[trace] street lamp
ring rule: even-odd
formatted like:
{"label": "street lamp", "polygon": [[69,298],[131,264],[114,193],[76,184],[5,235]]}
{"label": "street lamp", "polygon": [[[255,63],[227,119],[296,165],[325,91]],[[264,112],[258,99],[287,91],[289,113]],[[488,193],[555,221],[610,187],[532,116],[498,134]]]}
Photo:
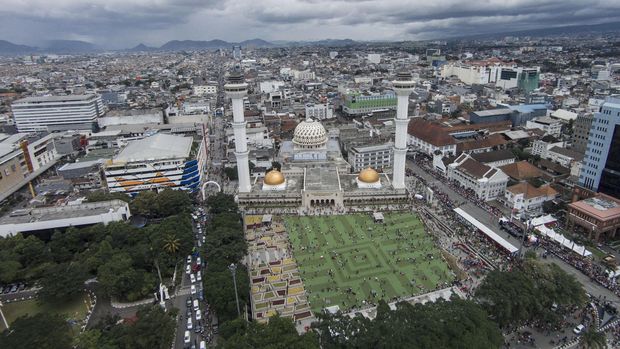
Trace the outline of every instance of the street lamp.
{"label": "street lamp", "polygon": [[7,321],[2,310],[2,306],[3,306],[2,302],[0,300],[0,316],[1,316],[4,323],[6,329],[9,329],[9,326]]}
{"label": "street lamp", "polygon": [[237,268],[235,264],[233,263],[231,263],[228,268],[231,272],[233,280],[234,287],[235,293],[236,305],[239,318],[241,316],[240,311],[238,295],[236,281],[236,270]]}

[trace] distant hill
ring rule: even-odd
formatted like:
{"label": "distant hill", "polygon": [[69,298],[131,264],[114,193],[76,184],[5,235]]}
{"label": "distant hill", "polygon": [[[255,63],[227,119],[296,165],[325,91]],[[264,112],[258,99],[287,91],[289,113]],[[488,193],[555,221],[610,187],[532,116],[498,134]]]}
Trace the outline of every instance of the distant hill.
{"label": "distant hill", "polygon": [[0,40],[0,55],[10,55],[27,54],[36,52],[38,49],[30,46],[22,45],[15,44],[5,40]]}
{"label": "distant hill", "polygon": [[132,52],[149,52],[158,50],[158,48],[147,46],[141,43],[140,44],[132,48],[127,50],[127,51]]}
{"label": "distant hill", "polygon": [[195,50],[204,50],[224,48],[230,48],[233,44],[227,42],[222,40],[197,41],[195,40],[173,40],[166,43],[159,48],[160,50],[167,51]]}
{"label": "distant hill", "polygon": [[99,51],[99,49],[93,44],[88,42],[75,40],[51,40],[41,49],[46,52],[66,54],[71,53],[89,53]]}
{"label": "distant hill", "polygon": [[554,27],[526,30],[506,32],[482,34],[455,37],[449,38],[450,40],[465,39],[473,39],[486,38],[491,39],[502,38],[506,36],[522,37],[526,36],[533,37],[572,35],[594,33],[616,33],[620,32],[620,22],[612,22],[593,25],[580,25],[570,26]]}
{"label": "distant hill", "polygon": [[256,38],[257,39],[246,40],[241,42],[237,44],[243,47],[250,47],[259,48],[272,47],[276,46],[272,43],[264,40]]}

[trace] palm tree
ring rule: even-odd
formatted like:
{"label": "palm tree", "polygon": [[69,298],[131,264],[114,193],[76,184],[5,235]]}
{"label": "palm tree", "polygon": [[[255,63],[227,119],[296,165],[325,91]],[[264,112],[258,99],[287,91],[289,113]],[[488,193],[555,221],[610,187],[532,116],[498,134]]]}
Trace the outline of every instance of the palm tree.
{"label": "palm tree", "polygon": [[164,243],[163,247],[166,252],[173,256],[177,257],[176,259],[172,282],[174,284],[176,280],[177,268],[179,261],[177,256],[181,243],[181,242],[174,234],[170,233],[164,239]]}
{"label": "palm tree", "polygon": [[584,332],[580,339],[580,347],[587,349],[603,349],[607,348],[607,340],[606,336],[604,332],[597,332],[594,327],[590,327],[586,332]]}
{"label": "palm tree", "polygon": [[180,247],[181,241],[172,234],[170,234],[165,237],[163,247],[165,251],[172,255],[175,255],[178,251]]}

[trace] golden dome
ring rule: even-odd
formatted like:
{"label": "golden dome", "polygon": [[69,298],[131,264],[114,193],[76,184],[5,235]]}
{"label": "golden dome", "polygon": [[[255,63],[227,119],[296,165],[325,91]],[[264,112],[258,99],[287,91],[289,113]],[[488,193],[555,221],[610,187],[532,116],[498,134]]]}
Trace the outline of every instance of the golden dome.
{"label": "golden dome", "polygon": [[264,183],[268,185],[279,185],[285,182],[285,178],[281,172],[276,169],[274,169],[265,174]]}
{"label": "golden dome", "polygon": [[361,182],[370,183],[375,183],[379,181],[380,179],[379,174],[373,169],[369,167],[365,169],[360,172],[358,178]]}

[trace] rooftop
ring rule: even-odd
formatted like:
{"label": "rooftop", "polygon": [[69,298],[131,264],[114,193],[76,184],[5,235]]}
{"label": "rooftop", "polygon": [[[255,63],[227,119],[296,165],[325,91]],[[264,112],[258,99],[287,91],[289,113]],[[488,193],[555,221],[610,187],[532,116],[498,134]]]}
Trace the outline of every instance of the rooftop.
{"label": "rooftop", "polygon": [[515,155],[509,150],[503,149],[501,150],[492,151],[488,152],[478,153],[471,154],[471,157],[478,161],[482,163],[487,163],[511,159],[515,159]]}
{"label": "rooftop", "polygon": [[543,174],[538,168],[528,162],[525,160],[506,165],[500,167],[500,169],[510,177],[517,180],[523,180],[531,178],[539,177]]}
{"label": "rooftop", "polygon": [[88,95],[79,95],[57,96],[51,96],[33,97],[29,97],[17,100],[11,104],[30,103],[34,103],[57,102],[65,102],[80,101],[84,101],[97,97],[93,93]]}
{"label": "rooftop", "polygon": [[572,203],[569,206],[578,210],[584,212],[601,220],[606,220],[618,217],[620,217],[620,200],[614,198],[610,196],[598,192],[597,196]]}
{"label": "rooftop", "polygon": [[489,110],[475,111],[471,113],[474,114],[480,117],[489,117],[493,116],[511,114],[513,111],[511,109],[505,108],[501,108],[497,109],[491,109]]}
{"label": "rooftop", "polygon": [[7,224],[19,224],[46,221],[58,220],[65,219],[88,216],[94,216],[108,213],[111,209],[115,210],[128,204],[120,200],[107,201],[88,203],[84,203],[76,205],[57,206],[17,210],[12,212],[8,215],[0,218],[0,225]]}
{"label": "rooftop", "polygon": [[544,196],[553,196],[557,195],[557,191],[548,185],[544,185],[538,188],[532,185],[527,182],[521,182],[505,189],[514,194],[524,194],[524,197],[527,199]]}
{"label": "rooftop", "polygon": [[131,142],[114,158],[114,162],[121,162],[151,160],[173,158],[185,158],[189,157],[193,141],[192,137],[187,137],[164,134],[156,134],[149,137]]}

